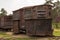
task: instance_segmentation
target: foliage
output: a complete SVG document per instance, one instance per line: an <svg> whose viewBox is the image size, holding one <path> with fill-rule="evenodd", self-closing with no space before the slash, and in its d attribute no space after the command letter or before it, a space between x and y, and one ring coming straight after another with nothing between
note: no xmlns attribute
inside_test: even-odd
<svg viewBox="0 0 60 40"><path fill-rule="evenodd" d="M44 4L49 5L55 6L55 5L52 1L54 0L44 0L47 2Z"/></svg>
<svg viewBox="0 0 60 40"><path fill-rule="evenodd" d="M53 9L52 10L52 18L55 19L58 15L56 10L57 8Z"/></svg>
<svg viewBox="0 0 60 40"><path fill-rule="evenodd" d="M7 15L7 12L3 7L0 12L1 12L0 15L1 16Z"/></svg>
<svg viewBox="0 0 60 40"><path fill-rule="evenodd" d="M52 23L52 27L55 29L60 29L60 23Z"/></svg>
<svg viewBox="0 0 60 40"><path fill-rule="evenodd" d="M58 0L56 1L58 2L53 2L55 3L51 2L55 0L46 0L46 3L44 3L49 5L53 4L52 11L52 18L55 20L56 17L59 16L60 16L60 1Z"/></svg>
<svg viewBox="0 0 60 40"><path fill-rule="evenodd" d="M55 8L52 10L54 10L53 14L54 12L53 18L54 16L53 20L57 23L55 24L57 29L58 28L59 28L58 24L56 24L60 22L60 1L58 1L53 4L55 4Z"/></svg>
<svg viewBox="0 0 60 40"><path fill-rule="evenodd" d="M55 26L57 27L55 28L58 28L58 24L56 24L60 22L60 1L58 0L56 1L58 2L53 2L55 3L51 2L55 0L46 0L46 3L44 3L49 5L53 4L52 11L52 16L53 22L56 22Z"/></svg>

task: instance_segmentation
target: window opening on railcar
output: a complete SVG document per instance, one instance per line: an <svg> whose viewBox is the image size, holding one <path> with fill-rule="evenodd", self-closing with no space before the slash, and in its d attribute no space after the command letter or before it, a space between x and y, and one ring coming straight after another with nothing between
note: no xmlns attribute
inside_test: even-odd
<svg viewBox="0 0 60 40"><path fill-rule="evenodd" d="M47 11L37 11L38 17L39 18L45 18L45 12Z"/></svg>
<svg viewBox="0 0 60 40"><path fill-rule="evenodd" d="M28 19L32 17L31 14L31 12L32 14L31 9L25 9L24 15L25 13L24 18L27 19Z"/></svg>

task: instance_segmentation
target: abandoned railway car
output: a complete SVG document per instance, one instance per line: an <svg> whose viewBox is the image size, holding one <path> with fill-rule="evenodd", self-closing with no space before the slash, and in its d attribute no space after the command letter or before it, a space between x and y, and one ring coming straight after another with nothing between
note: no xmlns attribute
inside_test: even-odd
<svg viewBox="0 0 60 40"><path fill-rule="evenodd" d="M38 5L36 6L24 7L20 9L13 11L13 32L16 33L20 33L21 30L26 32L27 35L37 35L41 36L50 35L51 36L53 32L52 25L52 16L51 18L52 14L51 15L52 6L50 5Z"/></svg>
<svg viewBox="0 0 60 40"><path fill-rule="evenodd" d="M0 30L5 31L11 31L13 24L12 20L12 16L1 16L0 19Z"/></svg>

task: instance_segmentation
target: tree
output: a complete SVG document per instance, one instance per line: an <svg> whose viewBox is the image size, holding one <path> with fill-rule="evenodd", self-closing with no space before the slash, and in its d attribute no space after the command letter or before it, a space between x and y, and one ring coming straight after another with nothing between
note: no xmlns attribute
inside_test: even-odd
<svg viewBox="0 0 60 40"><path fill-rule="evenodd" d="M58 8L54 8L53 10L52 8L52 19L55 20L55 19L58 15L56 9Z"/></svg>
<svg viewBox="0 0 60 40"><path fill-rule="evenodd" d="M44 0L47 2L44 4L48 5L52 5L55 6L55 5L52 1L54 0Z"/></svg>
<svg viewBox="0 0 60 40"><path fill-rule="evenodd" d="M59 19L57 20L56 20L58 17L58 15L60 19L60 1L58 0L56 1L58 2L53 2L55 3L51 2L55 0L46 0L46 3L45 4L49 5L53 4L52 13L52 18L53 20L56 24L55 24L57 29L58 25L58 23L57 25Z"/></svg>
<svg viewBox="0 0 60 40"><path fill-rule="evenodd" d="M60 16L60 1L56 1L58 2L55 2L55 6L58 16Z"/></svg>
<svg viewBox="0 0 60 40"><path fill-rule="evenodd" d="M57 12L56 9L58 8L53 8L55 7L55 3L51 2L55 0L44 0L47 2L44 4L49 5L53 6L52 9L52 17L53 19L57 16ZM51 5L51 4L52 4L53 5Z"/></svg>
<svg viewBox="0 0 60 40"><path fill-rule="evenodd" d="M56 0L58 1L53 4L55 4L55 8L53 8L57 11L55 11L57 15L55 18L55 24L56 22L55 26L56 24L56 28L59 28L58 24L60 21L60 1L58 0ZM54 12L54 14L55 14L55 13Z"/></svg>
<svg viewBox="0 0 60 40"><path fill-rule="evenodd" d="M3 16L5 16L7 13L7 11L3 8L2 7L0 15Z"/></svg>

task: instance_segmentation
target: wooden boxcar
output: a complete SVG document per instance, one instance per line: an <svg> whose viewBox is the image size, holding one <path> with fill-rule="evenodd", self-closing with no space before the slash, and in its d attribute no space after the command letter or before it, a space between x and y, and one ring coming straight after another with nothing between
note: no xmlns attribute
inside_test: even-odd
<svg viewBox="0 0 60 40"><path fill-rule="evenodd" d="M1 22L0 23L1 24L0 29L8 31L11 31L13 24L12 20L12 16L1 16L0 19Z"/></svg>
<svg viewBox="0 0 60 40"><path fill-rule="evenodd" d="M50 5L37 5L39 6L28 7L24 8L24 12L25 16L24 14L25 23L26 27L25 25L26 29L27 36L28 35L38 35L42 36L49 35L51 36L53 32L52 25L51 26L52 20L52 16L51 18L52 14L51 15L52 6ZM49 30L49 28L50 28L50 29Z"/></svg>
<svg viewBox="0 0 60 40"><path fill-rule="evenodd" d="M13 24L14 24L13 29L15 34L16 32L19 33L20 32L20 30L25 30L27 32L27 35L30 35L30 32L32 32L32 35L36 34L35 35L41 35L41 34L44 34L45 35L44 33L47 33L50 34L51 33L52 34L52 26L51 26L51 19L53 18L51 17L52 15L51 15L52 6L51 5L37 5L37 6L24 7L18 10L13 11L13 22L14 22ZM40 27L40 29L43 27L43 29L41 31L36 27L39 26ZM44 28L46 27L46 30L44 31L44 33L42 32ZM51 28L50 33L48 33L48 29ZM44 25L41 25L41 24L46 24L45 27L43 27ZM33 30L28 30L32 28ZM40 31L38 34L37 31ZM36 25L34 23L37 23ZM34 28L37 28L37 29L34 29ZM47 25L46 23L48 23ZM33 26L32 24L34 24ZM47 27L49 27L47 28ZM18 29L16 30L16 29ZM37 30L35 31L35 30ZM18 21L19 21L19 22ZM41 21L42 21L42 22ZM17 24L16 23L17 23ZM39 24L40 23L40 24ZM38 25L37 24L38 24ZM16 25L16 26L15 26ZM47 30L47 31L46 30Z"/></svg>

